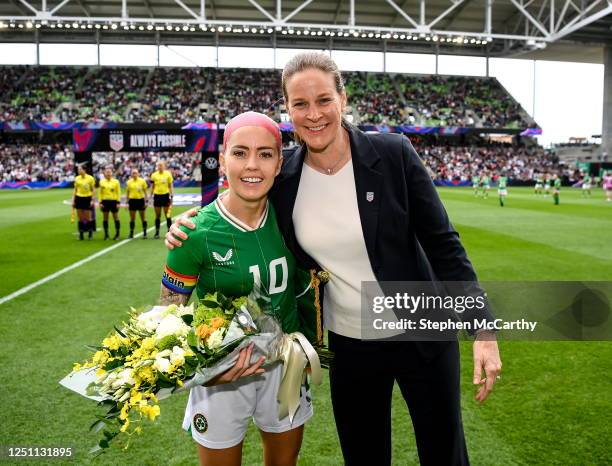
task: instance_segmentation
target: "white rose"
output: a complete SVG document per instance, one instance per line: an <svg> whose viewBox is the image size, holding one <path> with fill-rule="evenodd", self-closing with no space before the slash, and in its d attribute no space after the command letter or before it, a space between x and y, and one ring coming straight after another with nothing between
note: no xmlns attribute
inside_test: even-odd
<svg viewBox="0 0 612 466"><path fill-rule="evenodd" d="M184 323L182 319L174 315L168 315L162 319L157 328L155 336L156 336L157 340L169 335L184 336L189 332L189 327Z"/></svg>
<svg viewBox="0 0 612 466"><path fill-rule="evenodd" d="M161 357L157 356L154 363L153 368L162 373L167 373L169 369L170 365L170 361L163 357Z"/></svg>
<svg viewBox="0 0 612 466"><path fill-rule="evenodd" d="M176 366L182 366L185 362L185 351L181 348L177 346L174 346L170 358L171 363L175 365Z"/></svg>
<svg viewBox="0 0 612 466"><path fill-rule="evenodd" d="M206 341L207 346L211 349L214 349L220 346L223 340L223 336L222 329L217 329L210 335Z"/></svg>
<svg viewBox="0 0 612 466"><path fill-rule="evenodd" d="M182 305L182 304L178 306L177 313L179 316L188 315L193 315L194 312L193 303L187 306Z"/></svg>
<svg viewBox="0 0 612 466"><path fill-rule="evenodd" d="M154 332L158 326L156 319L154 319L147 313L143 313L138 316L136 321L138 326L142 329L148 332Z"/></svg>

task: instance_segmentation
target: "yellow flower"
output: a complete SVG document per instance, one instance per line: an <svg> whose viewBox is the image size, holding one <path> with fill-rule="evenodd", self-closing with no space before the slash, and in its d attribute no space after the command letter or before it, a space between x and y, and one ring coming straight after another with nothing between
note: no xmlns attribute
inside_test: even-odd
<svg viewBox="0 0 612 466"><path fill-rule="evenodd" d="M106 350L99 350L94 354L93 359L93 363L97 365L102 365L107 362L110 356L110 353Z"/></svg>
<svg viewBox="0 0 612 466"><path fill-rule="evenodd" d="M146 382L151 384L155 383L156 378L153 371L151 366L147 366L143 367L138 370L138 375Z"/></svg>
<svg viewBox="0 0 612 466"><path fill-rule="evenodd" d="M102 368L98 368L96 371L96 376L100 377L102 375L106 373L106 372L107 371Z"/></svg>
<svg viewBox="0 0 612 466"><path fill-rule="evenodd" d="M129 410L130 408L128 403L125 403L121 409L119 418L122 420L127 420L129 414Z"/></svg>
<svg viewBox="0 0 612 466"><path fill-rule="evenodd" d="M155 405L151 407L149 411L149 418L150 420L154 420L160 413L160 407L157 405Z"/></svg>
<svg viewBox="0 0 612 466"><path fill-rule="evenodd" d="M155 338L153 337L147 337L142 340L141 348L147 351L151 351L155 346Z"/></svg>
<svg viewBox="0 0 612 466"><path fill-rule="evenodd" d="M130 405L134 405L141 401L143 398L142 393L132 390L130 401L129 400Z"/></svg>
<svg viewBox="0 0 612 466"><path fill-rule="evenodd" d="M120 429L121 432L125 432L129 426L130 422L129 419L126 419L125 422Z"/></svg>
<svg viewBox="0 0 612 466"><path fill-rule="evenodd" d="M79 371L83 366L82 365L78 363L74 363L73 368L73 372Z"/></svg>
<svg viewBox="0 0 612 466"><path fill-rule="evenodd" d="M138 408L141 413L152 421L160 414L160 409L158 405L152 405L154 406L146 405L145 405Z"/></svg>
<svg viewBox="0 0 612 466"><path fill-rule="evenodd" d="M118 350L122 343L122 339L116 334L108 337L104 339L102 343L104 347L108 348L111 350Z"/></svg>

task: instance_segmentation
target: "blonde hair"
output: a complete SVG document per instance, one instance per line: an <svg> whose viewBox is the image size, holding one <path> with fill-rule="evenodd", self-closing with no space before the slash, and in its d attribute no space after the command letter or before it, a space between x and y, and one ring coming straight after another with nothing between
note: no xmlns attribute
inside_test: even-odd
<svg viewBox="0 0 612 466"><path fill-rule="evenodd" d="M332 75L337 93L341 95L345 93L345 87L343 78L337 64L332 60L330 56L321 52L304 52L296 55L288 61L283 70L281 79L283 95L285 100L285 104L288 109L289 100L287 89L287 81L296 74L309 69L316 69ZM294 132L294 137L297 143L301 145L303 142L296 132ZM350 123L342 116L342 125L345 127L350 126Z"/></svg>

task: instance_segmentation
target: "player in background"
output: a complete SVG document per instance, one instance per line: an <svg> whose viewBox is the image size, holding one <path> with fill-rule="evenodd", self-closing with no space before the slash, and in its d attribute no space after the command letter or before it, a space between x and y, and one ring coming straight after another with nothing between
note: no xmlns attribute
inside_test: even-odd
<svg viewBox="0 0 612 466"><path fill-rule="evenodd" d="M500 206L503 207L504 205L505 199L507 195L507 178L503 173L498 179L498 191Z"/></svg>
<svg viewBox="0 0 612 466"><path fill-rule="evenodd" d="M474 197L477 197L478 195L479 186L480 182L480 179L478 175L474 174L471 179Z"/></svg>
<svg viewBox="0 0 612 466"><path fill-rule="evenodd" d="M488 198L490 187L490 178L487 172L485 171L484 171L481 178L481 189L482 197L484 198Z"/></svg>
<svg viewBox="0 0 612 466"><path fill-rule="evenodd" d="M560 201L561 180L558 174L554 174L553 177L553 195L554 205L559 205Z"/></svg>
<svg viewBox="0 0 612 466"><path fill-rule="evenodd" d="M93 230L92 211L95 204L95 181L94 177L88 174L85 169L83 164L78 164L78 174L75 178L72 205L77 210L78 222L79 241L84 239L84 232L88 232L88 238L92 239Z"/></svg>
<svg viewBox="0 0 612 466"><path fill-rule="evenodd" d="M607 171L606 173L605 171L602 181L602 186L604 190L606 197L606 201L608 202L612 202L612 171Z"/></svg>
<svg viewBox="0 0 612 466"><path fill-rule="evenodd" d="M551 175L547 173L546 175L545 173L544 191L544 195L546 195L546 196L550 194L551 186Z"/></svg>
<svg viewBox="0 0 612 466"><path fill-rule="evenodd" d="M147 223L145 213L147 202L147 184L145 180L139 176L139 173L138 169L132 169L130 178L126 184L126 195L130 218L130 229L129 238L133 238L134 234L136 212L139 212L143 230L143 239L147 239Z"/></svg>
<svg viewBox="0 0 612 466"><path fill-rule="evenodd" d="M592 197L591 196L592 179L589 173L588 172L583 176L582 183L582 196L585 197L588 195L588 197Z"/></svg>
<svg viewBox="0 0 612 466"><path fill-rule="evenodd" d="M534 192L537 196L543 194L543 185L542 174L536 173L535 176L535 183Z"/></svg>
<svg viewBox="0 0 612 466"><path fill-rule="evenodd" d="M118 180L112 176L113 174L113 165L107 165L104 170L103 175L99 183L99 195L100 205L103 215L104 240L109 239L109 221L108 223L109 212L112 213L115 227L115 235L112 240L118 240L120 233L120 221L118 216L119 206L121 195L121 188Z"/></svg>
<svg viewBox="0 0 612 466"><path fill-rule="evenodd" d="M154 238L159 238L161 210L163 209L168 230L172 223L169 212L172 205L173 193L173 179L172 175L166 168L164 161L158 161L156 165L157 170L150 175L151 183L151 192L153 199L153 204L155 212L155 233Z"/></svg>

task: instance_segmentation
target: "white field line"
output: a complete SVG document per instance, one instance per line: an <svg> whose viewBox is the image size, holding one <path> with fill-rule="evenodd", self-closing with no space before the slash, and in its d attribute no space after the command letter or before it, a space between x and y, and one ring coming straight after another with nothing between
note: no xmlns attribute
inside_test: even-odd
<svg viewBox="0 0 612 466"><path fill-rule="evenodd" d="M10 294L0 298L0 305L1 305L38 287L78 267L106 254L111 251L133 240L129 238L121 241L113 245L99 251L89 256L70 265L51 274L16 291ZM135 235L134 239L141 237L143 234L142 232ZM154 226L147 229L147 233L153 231L155 227Z"/></svg>

